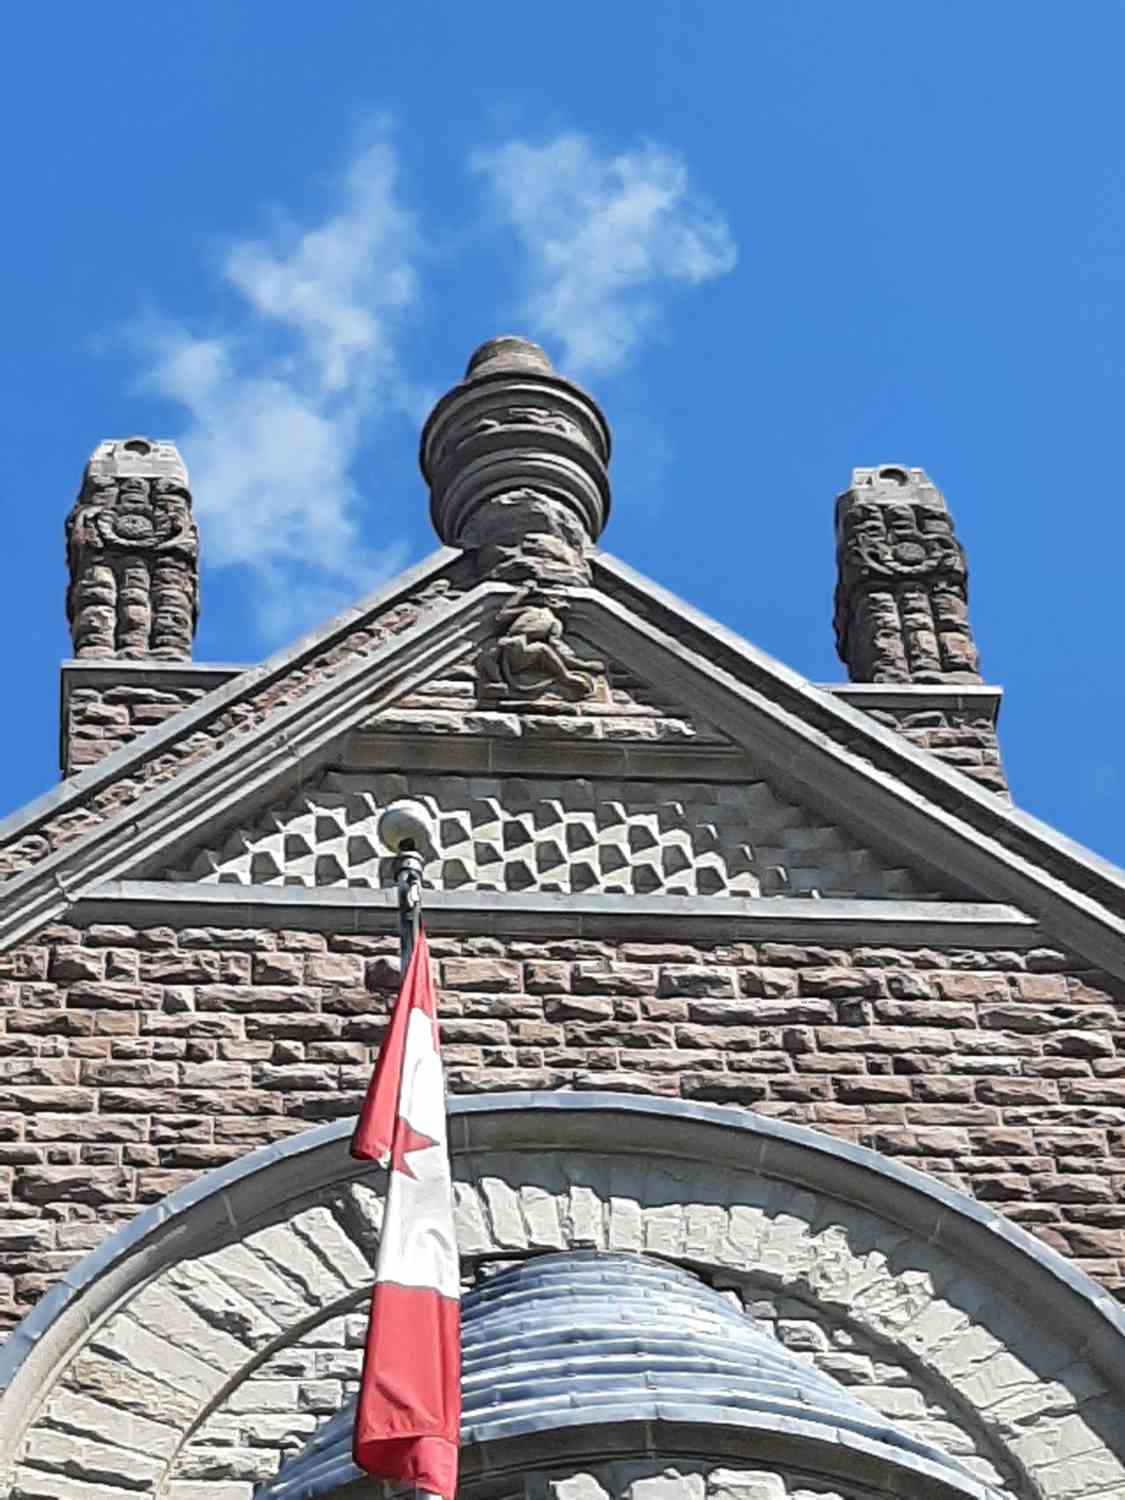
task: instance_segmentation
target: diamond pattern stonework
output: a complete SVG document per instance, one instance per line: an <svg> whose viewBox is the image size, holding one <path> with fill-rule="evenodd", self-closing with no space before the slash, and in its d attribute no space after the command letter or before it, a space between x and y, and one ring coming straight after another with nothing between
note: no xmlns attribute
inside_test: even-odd
<svg viewBox="0 0 1125 1500"><path fill-rule="evenodd" d="M375 831L379 812L398 797L411 797L426 804L436 833L426 853L425 880L430 888L607 893L922 899L933 895L911 871L891 866L838 828L780 797L766 782L628 781L594 778L470 777L433 774L376 774L333 771L286 806L230 833L220 847L204 850L170 878L244 884L378 887L391 882L390 854Z"/></svg>

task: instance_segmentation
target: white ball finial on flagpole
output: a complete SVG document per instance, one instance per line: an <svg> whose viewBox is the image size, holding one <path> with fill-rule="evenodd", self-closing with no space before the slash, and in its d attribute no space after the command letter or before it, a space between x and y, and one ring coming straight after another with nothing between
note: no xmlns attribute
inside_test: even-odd
<svg viewBox="0 0 1125 1500"><path fill-rule="evenodd" d="M412 799L401 799L389 804L380 814L377 826L378 838L394 855L394 872L397 886L400 933L400 964L404 975L412 955L420 925L424 849L432 848L433 826L429 811L423 804Z"/></svg>
<svg viewBox="0 0 1125 1500"><path fill-rule="evenodd" d="M429 811L424 804L413 799L399 799L387 805L379 815L377 833L380 840L391 853L396 855L414 849L425 849L433 843L433 822Z"/></svg>

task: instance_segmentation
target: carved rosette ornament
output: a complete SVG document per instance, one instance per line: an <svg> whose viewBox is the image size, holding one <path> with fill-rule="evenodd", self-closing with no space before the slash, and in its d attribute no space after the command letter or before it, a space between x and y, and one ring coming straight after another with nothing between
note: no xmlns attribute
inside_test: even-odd
<svg viewBox="0 0 1125 1500"><path fill-rule="evenodd" d="M422 431L420 463L431 492L431 516L442 541L475 554L480 575L519 584L568 585L589 583L588 549L604 529L610 508L608 424L593 399L578 386L556 374L542 348L522 338L506 335L483 344L470 359L464 380L439 400Z"/></svg>
<svg viewBox="0 0 1125 1500"><path fill-rule="evenodd" d="M100 443L87 465L79 497L65 524L70 578L66 604L75 657L189 659L199 610L198 565L199 541L192 514L187 469L173 444L135 437Z"/></svg>
<svg viewBox="0 0 1125 1500"><path fill-rule="evenodd" d="M836 512L838 579L835 603L835 626L838 651L854 682L979 682L978 657L967 615L968 574L964 552L954 534L952 520L943 496L920 469L886 466L853 470L852 486L838 498Z"/></svg>

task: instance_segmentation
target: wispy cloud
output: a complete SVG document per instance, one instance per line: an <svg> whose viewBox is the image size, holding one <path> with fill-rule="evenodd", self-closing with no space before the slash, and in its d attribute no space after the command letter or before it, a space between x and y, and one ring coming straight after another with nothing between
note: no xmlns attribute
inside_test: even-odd
<svg viewBox="0 0 1125 1500"><path fill-rule="evenodd" d="M360 448L387 431L386 418L405 418L414 428L431 392L408 368L406 329L418 321L423 245L392 139L385 129L361 140L335 180L330 210L311 228L276 213L266 234L225 244L217 261L217 281L235 308L217 329L151 315L128 333L138 360L138 388L179 405L186 419L176 437L188 462L208 567L238 565L251 571L254 622L269 641L313 624L376 584L402 562L405 552L356 481ZM602 374L620 369L658 322L673 285L695 286L732 269L737 254L726 222L691 187L686 167L674 152L652 144L619 155L600 150L586 135L566 134L539 146L518 139L469 155L472 170L487 199L489 223L519 246L525 299L519 313L567 372Z"/></svg>
<svg viewBox="0 0 1125 1500"><path fill-rule="evenodd" d="M722 215L692 188L685 164L676 153L653 143L619 154L600 151L586 135L568 133L540 145L515 140L471 155L471 167L485 182L498 220L518 235L527 263L526 297L520 311L537 334L561 347L564 367L582 373L614 373L629 361L646 335L658 325L664 297L673 283L695 286L732 270L738 257L733 236Z"/></svg>
<svg viewBox="0 0 1125 1500"><path fill-rule="evenodd" d="M220 259L221 276L242 303L236 331L206 334L159 318L149 318L135 338L141 361L140 386L184 407L189 422L177 437L188 462L208 560L212 565L246 564L257 576L258 624L269 637L313 621L398 566L402 550L392 545L373 550L359 531L360 499L352 469L359 445L382 414L414 411L416 399L397 352L400 328L418 296L416 227L400 191L394 144L383 134L362 143L337 181L334 208L322 223L307 229L279 219L267 237L230 243Z"/></svg>

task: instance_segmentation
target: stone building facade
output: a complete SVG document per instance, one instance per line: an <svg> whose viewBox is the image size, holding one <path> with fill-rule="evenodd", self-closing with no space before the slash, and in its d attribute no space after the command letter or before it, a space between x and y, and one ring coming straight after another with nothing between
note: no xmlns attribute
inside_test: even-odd
<svg viewBox="0 0 1125 1500"><path fill-rule="evenodd" d="M138 438L99 445L67 526L74 659L63 664L60 786L0 825L0 1310L0 1491L18 1500L305 1500L381 1493L347 1465L347 1437L382 1205L382 1177L351 1162L345 1144L398 981L396 921L380 813L407 798L426 813L425 912L439 983L468 1339L463 1493L537 1500L811 1500L965 1496L1033 1500L1125 1498L1125 875L1011 805L997 745L998 689L984 682L969 623L966 561L944 499L920 469L858 468L837 504L836 634L849 682L815 686L599 549L610 506L608 425L594 401L524 340L487 343L426 423L420 454L441 551L290 649L252 668L192 662L199 549L185 465L171 445ZM503 1320L511 1297L541 1352L531 1359Z"/></svg>

